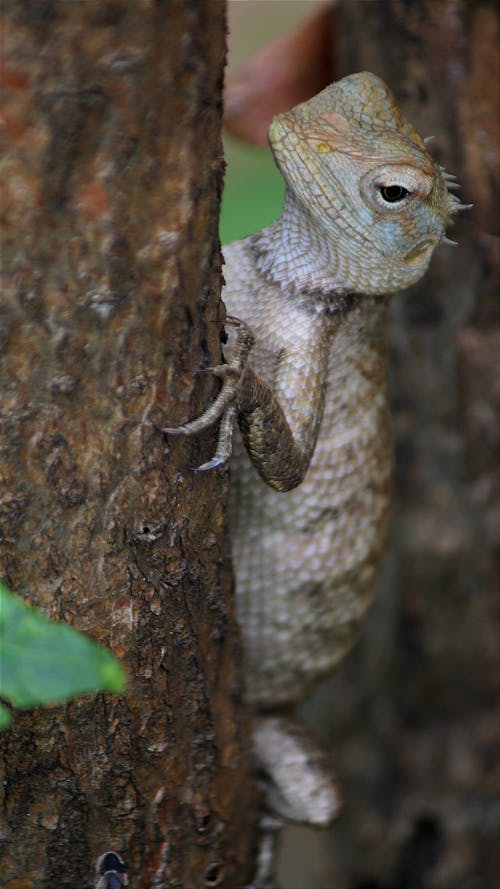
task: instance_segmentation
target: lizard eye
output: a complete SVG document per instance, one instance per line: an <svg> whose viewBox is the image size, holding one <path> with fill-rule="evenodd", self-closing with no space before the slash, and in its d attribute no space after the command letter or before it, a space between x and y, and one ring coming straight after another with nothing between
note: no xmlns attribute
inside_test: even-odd
<svg viewBox="0 0 500 889"><path fill-rule="evenodd" d="M407 189L400 185L394 184L395 185L384 186L380 187L380 193L384 201L391 203L395 203L401 201L410 193Z"/></svg>
<svg viewBox="0 0 500 889"><path fill-rule="evenodd" d="M432 189L436 178L415 166L410 167L404 164L388 164L378 166L370 169L361 177L359 186L362 197L369 208L377 213L382 212L384 219L393 214L405 213L409 210L415 200L425 201Z"/></svg>
<svg viewBox="0 0 500 889"><path fill-rule="evenodd" d="M385 201L389 204L395 204L399 201L401 201L410 193L407 188L405 188L401 185L382 185L380 189L380 193Z"/></svg>

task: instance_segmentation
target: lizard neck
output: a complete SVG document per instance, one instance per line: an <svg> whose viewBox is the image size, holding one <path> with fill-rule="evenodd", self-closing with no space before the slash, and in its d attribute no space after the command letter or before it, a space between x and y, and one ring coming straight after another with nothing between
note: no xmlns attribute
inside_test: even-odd
<svg viewBox="0 0 500 889"><path fill-rule="evenodd" d="M328 227L322 225L297 198L287 186L282 214L278 220L250 238L258 272L291 294L303 291L329 295L334 303L336 297L340 299L349 293L362 292L362 287L356 287L356 276L353 272L352 248L345 250L341 247L347 234L329 220Z"/></svg>

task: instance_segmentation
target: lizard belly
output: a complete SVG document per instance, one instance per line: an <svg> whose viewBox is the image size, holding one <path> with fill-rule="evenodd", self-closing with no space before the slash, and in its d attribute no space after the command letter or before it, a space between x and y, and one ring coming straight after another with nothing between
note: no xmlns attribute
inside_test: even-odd
<svg viewBox="0 0 500 889"><path fill-rule="evenodd" d="M391 465L390 427L384 386L373 391L360 379L357 391L365 389L363 398L343 404L335 397L327 402L316 449L305 479L297 489L284 494L272 490L257 476L238 437L232 462L231 524L236 582L236 607L244 639L248 693L253 704L264 707L298 700L343 657L354 641L361 620L371 600L375 575L383 544L389 501Z"/></svg>

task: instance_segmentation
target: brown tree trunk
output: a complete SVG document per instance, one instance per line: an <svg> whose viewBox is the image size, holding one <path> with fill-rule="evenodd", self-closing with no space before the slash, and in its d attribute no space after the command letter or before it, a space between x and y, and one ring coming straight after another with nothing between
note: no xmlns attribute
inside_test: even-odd
<svg viewBox="0 0 500 889"><path fill-rule="evenodd" d="M124 856L132 887L194 887L243 884L248 875L255 807L248 759L249 731L242 705L239 636L233 614L225 521L226 471L196 474L191 469L213 455L213 433L192 440L165 440L153 424L178 423L202 410L218 389L213 379L196 371L220 361L218 209L222 170L220 135L225 6L218 0L141 0L88 0L77 2L3 0L3 29L5 134L3 176L6 193L2 223L3 291L0 304L1 431L0 504L2 525L1 574L12 588L54 619L65 620L112 648L122 659L130 678L125 696L86 697L55 708L19 714L0 738L3 768L1 882L7 889L81 889L92 885L95 859L110 848Z"/></svg>
<svg viewBox="0 0 500 889"><path fill-rule="evenodd" d="M396 477L392 535L376 603L358 646L311 708L330 735L346 803L342 815L322 845L331 862L319 881L306 884L337 889L468 889L489 889L500 884L498 849L498 770L497 676L496 535L498 529L496 371L500 342L497 326L496 207L498 14L490 2L349 2L341 3L342 42L338 76L360 70L371 70L390 84L407 116L426 135L433 135L432 154L460 179L463 201L475 203L474 210L461 214L450 233L460 247L439 249L422 284L392 301L390 366L396 447ZM289 862L283 882L287 887L303 886L296 862Z"/></svg>

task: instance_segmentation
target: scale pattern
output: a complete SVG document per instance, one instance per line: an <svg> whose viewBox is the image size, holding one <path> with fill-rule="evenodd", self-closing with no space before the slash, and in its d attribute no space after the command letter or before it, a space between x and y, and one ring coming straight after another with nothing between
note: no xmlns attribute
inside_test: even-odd
<svg viewBox="0 0 500 889"><path fill-rule="evenodd" d="M254 469L240 435L236 435L231 463L231 518L238 617L243 630L249 698L262 710L297 701L342 658L353 642L373 593L376 571L383 548L390 502L391 472L391 436L386 384L386 337L387 295L416 281L426 270L434 247L442 240L449 217L461 206L448 189L450 179L430 157L419 134L402 117L388 88L374 75L361 72L332 85L316 97L274 120L270 132L271 145L287 186L282 218L259 234L225 248L225 287L222 296L230 313L250 324L255 340L249 363L278 399L293 435L312 456L303 481L295 490L283 492L266 484L264 469ZM406 192L402 200L385 202L382 189L397 185Z"/></svg>
<svg viewBox="0 0 500 889"><path fill-rule="evenodd" d="M237 611L245 642L248 694L253 703L266 708L298 699L323 675L327 674L353 643L358 626L371 599L375 573L383 545L389 505L391 464L390 419L388 412L385 377L385 340L386 298L358 299L344 317L312 318L302 309L290 311L285 294L262 281L258 293L264 311L255 310L255 294L247 288L255 272L248 242L235 244L227 251L228 272L225 299L230 311L239 317L250 318L257 341L251 355L252 366L274 390L277 367L284 349L296 349L297 380L292 395L298 407L317 402L324 388L328 393L314 454L303 483L286 494L272 489L259 477L248 456L240 436L236 436L231 464L231 495L230 512L236 582ZM326 376L311 378L310 365L317 362L320 349L325 353Z"/></svg>

